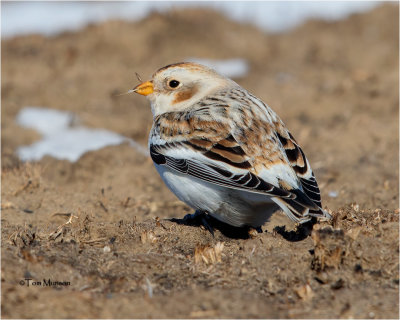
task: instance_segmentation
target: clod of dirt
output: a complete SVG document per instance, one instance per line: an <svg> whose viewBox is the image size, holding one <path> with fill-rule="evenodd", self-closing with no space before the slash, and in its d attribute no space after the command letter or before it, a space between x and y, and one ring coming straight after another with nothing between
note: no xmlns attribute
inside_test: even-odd
<svg viewBox="0 0 400 320"><path fill-rule="evenodd" d="M339 279L331 285L331 288L335 290L341 289L344 286L345 282L344 280L340 278L341 279Z"/></svg>
<svg viewBox="0 0 400 320"><path fill-rule="evenodd" d="M331 226L323 227L316 225L313 231L311 236L315 246L314 251L314 256L312 262L312 268L318 272L331 268L337 269L341 265L346 254L348 250L348 242L346 241L344 232L340 229L333 229Z"/></svg>
<svg viewBox="0 0 400 320"><path fill-rule="evenodd" d="M35 232L29 229L22 229L15 231L9 238L10 243L15 246L21 248L23 248L29 246L34 243L36 235Z"/></svg>
<svg viewBox="0 0 400 320"><path fill-rule="evenodd" d="M360 233L362 229L362 227L357 227L353 228L347 231L346 234L349 237L353 240L356 240Z"/></svg>

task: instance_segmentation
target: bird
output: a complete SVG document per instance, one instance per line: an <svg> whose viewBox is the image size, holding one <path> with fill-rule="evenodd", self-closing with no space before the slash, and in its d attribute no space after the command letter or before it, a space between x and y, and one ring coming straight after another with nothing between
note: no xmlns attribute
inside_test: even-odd
<svg viewBox="0 0 400 320"><path fill-rule="evenodd" d="M179 199L195 210L195 214L184 216L194 218L200 215L205 225L213 233L212 229L203 218L210 216L233 227L250 227L260 231L262 225L277 211L281 210L298 225L313 222L320 218L331 219L329 213L322 209L321 197L319 187L309 162L300 146L278 115L264 102L232 80L203 65L191 62L181 62L168 65L157 70L149 80L141 83L129 91L145 96L150 102L153 119L153 124L149 135L148 144L150 155L159 174L166 185Z"/></svg>

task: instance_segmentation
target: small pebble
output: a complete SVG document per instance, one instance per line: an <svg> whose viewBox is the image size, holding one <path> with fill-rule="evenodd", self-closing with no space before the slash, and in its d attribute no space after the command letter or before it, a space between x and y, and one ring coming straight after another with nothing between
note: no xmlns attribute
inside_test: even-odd
<svg viewBox="0 0 400 320"><path fill-rule="evenodd" d="M109 253L111 250L112 249L108 246L104 246L103 251L105 253Z"/></svg>
<svg viewBox="0 0 400 320"><path fill-rule="evenodd" d="M114 237L110 238L109 243L112 244L115 242L116 238L116 236L112 236Z"/></svg>

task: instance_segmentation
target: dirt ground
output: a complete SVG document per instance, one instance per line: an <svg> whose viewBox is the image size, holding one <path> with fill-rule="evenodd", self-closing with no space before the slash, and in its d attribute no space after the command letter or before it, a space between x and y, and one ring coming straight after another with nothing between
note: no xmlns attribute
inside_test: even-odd
<svg viewBox="0 0 400 320"><path fill-rule="evenodd" d="M153 15L135 23L112 21L52 37L29 35L2 41L2 120L1 286L3 318L399 318L398 105L398 6L389 3L372 11L337 22L312 21L284 34L267 34L252 26L235 23L214 12L194 9ZM322 190L323 206L332 212L334 220L315 225L312 236L300 241L291 241L280 229L293 230L294 226L281 212L277 212L261 234L225 232L216 225L215 239L202 227L181 225L165 219L182 217L192 210L176 199L161 181L150 159L126 144L86 153L75 164L47 157L36 163L20 163L15 153L16 147L30 144L40 138L37 132L19 127L14 121L18 111L25 106L40 106L75 112L86 126L112 130L146 145L152 118L147 101L139 95L114 96L137 85L134 71L147 78L160 67L190 57L223 59L240 57L249 60L251 71L246 77L234 80L269 104L282 118L307 154ZM57 285L47 285L49 280L61 282Z"/></svg>

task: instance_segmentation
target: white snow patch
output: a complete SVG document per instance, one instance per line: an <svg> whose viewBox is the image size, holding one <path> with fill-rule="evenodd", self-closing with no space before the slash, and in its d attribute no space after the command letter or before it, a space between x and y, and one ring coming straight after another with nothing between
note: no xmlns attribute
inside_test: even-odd
<svg viewBox="0 0 400 320"><path fill-rule="evenodd" d="M147 150L135 141L113 132L102 129L92 129L77 125L78 119L73 113L37 107L26 107L20 111L16 119L19 125L26 128L32 128L42 134L42 139L28 146L22 146L17 149L17 153L21 160L26 161L35 161L40 160L43 156L48 155L58 159L64 159L75 162L86 152L100 149L107 146L118 145L124 142L128 142L138 151L143 154L148 155Z"/></svg>
<svg viewBox="0 0 400 320"><path fill-rule="evenodd" d="M44 135L49 135L68 128L72 126L76 123L77 119L73 113L51 109L37 107L33 107L29 106L22 109L18 114L16 120L19 125L26 128L30 128L35 130Z"/></svg>
<svg viewBox="0 0 400 320"><path fill-rule="evenodd" d="M66 1L1 1L1 21L2 37L10 37L21 34L40 33L46 35L53 35L65 31L76 31L91 23L96 23L112 19L121 19L129 21L136 21L145 17L152 12L165 12L175 8L200 7L214 9L241 23L250 23L264 30L272 32L281 32L294 27L311 18L316 18L328 20L336 20L344 18L353 13L358 13L368 11L382 3L378 1Z"/></svg>
<svg viewBox="0 0 400 320"><path fill-rule="evenodd" d="M198 63L209 67L228 78L241 78L247 75L249 71L249 67L248 62L244 59L238 58L234 59L218 60L207 59L195 58L190 58L186 61Z"/></svg>

